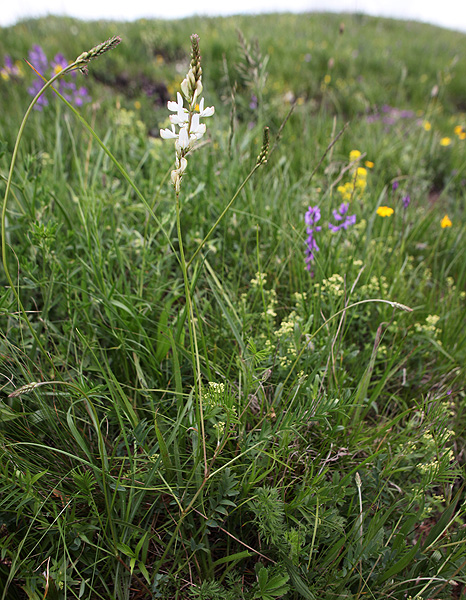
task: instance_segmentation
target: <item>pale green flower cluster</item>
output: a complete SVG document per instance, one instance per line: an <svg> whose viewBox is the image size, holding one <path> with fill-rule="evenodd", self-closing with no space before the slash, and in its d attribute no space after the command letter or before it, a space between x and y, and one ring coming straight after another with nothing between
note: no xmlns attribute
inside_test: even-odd
<svg viewBox="0 0 466 600"><path fill-rule="evenodd" d="M212 407L222 405L223 397L225 393L225 387L224 383L209 382L207 391L204 395L204 400L205 404Z"/></svg>
<svg viewBox="0 0 466 600"><path fill-rule="evenodd" d="M257 272L254 278L250 280L250 283L253 288L258 288L263 287L266 285L267 281L267 277L265 273Z"/></svg>
<svg viewBox="0 0 466 600"><path fill-rule="evenodd" d="M389 285L386 277L384 276L378 277L372 276L367 284L363 285L359 288L359 293L360 297L365 298L374 298L381 297L383 298L387 296L389 292Z"/></svg>
<svg viewBox="0 0 466 600"><path fill-rule="evenodd" d="M426 334L436 339L438 338L441 333L441 329L436 326L440 319L439 315L428 315L426 318L425 323L421 323L417 322L414 326L417 333Z"/></svg>
<svg viewBox="0 0 466 600"><path fill-rule="evenodd" d="M279 346L280 354L278 357L278 362L282 368L286 368L292 365L297 356L299 349L297 346L297 342L302 342L301 337L303 320L296 310L292 310L287 317L282 320L279 327L274 333L274 334ZM299 298L296 304L296 308L300 307L301 298Z"/></svg>
<svg viewBox="0 0 466 600"><path fill-rule="evenodd" d="M223 435L225 428L226 423L223 421L217 421L213 426L213 427L217 434L218 439L219 438Z"/></svg>
<svg viewBox="0 0 466 600"><path fill-rule="evenodd" d="M340 297L344 295L345 290L344 285L344 281L343 277L339 274L334 274L327 279L324 279L320 285L318 284L315 285L316 295L320 291L325 294L331 296L336 297Z"/></svg>

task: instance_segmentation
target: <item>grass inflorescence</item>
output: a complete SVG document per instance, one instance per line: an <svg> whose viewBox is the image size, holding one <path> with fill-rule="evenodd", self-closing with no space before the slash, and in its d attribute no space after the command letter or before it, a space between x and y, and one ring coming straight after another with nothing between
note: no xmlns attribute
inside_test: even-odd
<svg viewBox="0 0 466 600"><path fill-rule="evenodd" d="M170 599L241 600L368 598L461 598L466 589L465 438L466 280L464 203L466 195L465 36L419 24L345 15L274 15L245 17L123 24L89 23L51 18L24 22L4 30L0 44L0 177L3 183L2 232L0 455L0 598ZM83 52L97 38L108 40Z"/></svg>

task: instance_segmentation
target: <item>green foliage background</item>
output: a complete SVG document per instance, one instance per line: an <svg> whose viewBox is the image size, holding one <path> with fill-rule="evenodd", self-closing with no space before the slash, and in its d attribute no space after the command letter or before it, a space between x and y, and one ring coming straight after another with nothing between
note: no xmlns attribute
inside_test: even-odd
<svg viewBox="0 0 466 600"><path fill-rule="evenodd" d="M114 33L122 35L122 45L90 64L86 84L94 101L79 110L105 144L100 147L71 110L49 91L50 106L32 113L22 139L5 210L5 261L15 281L16 298L3 273L0 300L2 391L0 406L0 592L3 598L176 598L268 600L276 598L460 598L465 589L464 400L465 328L465 158L466 36L424 25L361 16L307 14L98 24L51 17L1 29L0 54L20 61L37 42L50 58L60 51L70 60ZM188 269L194 316L190 315L181 271L174 194L169 182L174 160L173 146L157 135L168 123L167 99L174 98L189 65L189 34L200 34L205 103L216 107L201 145L191 154L181 193L181 229L186 257L191 257L255 163L268 125L273 146L267 162L247 183ZM33 76L23 64L24 78L0 79L0 176L5 185L18 129L30 99L27 90ZM326 225L342 202L339 186L352 180L351 149L361 151L361 167L368 160L366 188L351 198L349 213L356 215L356 225L333 235ZM322 212L319 247L311 274L305 268L305 211L316 204ZM376 208L387 205L395 209L392 217L380 218ZM193 354L189 324L197 331L198 350ZM140 196L121 174L121 165L139 188ZM197 364L201 370L202 390L195 387ZM452 227L439 225L447 213Z"/></svg>

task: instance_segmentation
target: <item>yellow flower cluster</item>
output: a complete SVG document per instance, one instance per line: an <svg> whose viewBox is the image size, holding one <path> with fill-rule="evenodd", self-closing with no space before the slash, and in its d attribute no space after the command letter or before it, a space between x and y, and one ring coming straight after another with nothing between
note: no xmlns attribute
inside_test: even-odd
<svg viewBox="0 0 466 600"><path fill-rule="evenodd" d="M379 216L384 217L389 217L394 213L394 209L390 207L386 206L380 206L376 211Z"/></svg>
<svg viewBox="0 0 466 600"><path fill-rule="evenodd" d="M466 129L464 126L458 125L454 128L454 132L456 136L457 135L460 140L465 140L466 138Z"/></svg>
<svg viewBox="0 0 466 600"><path fill-rule="evenodd" d="M366 188L367 184L367 169L356 165L351 170L351 180L337 187L337 190L340 194L343 201L346 202L350 201L353 197L362 195ZM361 155L360 150L352 150L349 155L350 163L357 161ZM374 164L370 161L366 161L366 165L368 168L372 168Z"/></svg>

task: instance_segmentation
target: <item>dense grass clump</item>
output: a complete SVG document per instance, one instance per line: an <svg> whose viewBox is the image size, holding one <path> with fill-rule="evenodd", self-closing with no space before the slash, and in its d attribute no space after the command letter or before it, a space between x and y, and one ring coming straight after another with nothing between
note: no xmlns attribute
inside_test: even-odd
<svg viewBox="0 0 466 600"><path fill-rule="evenodd" d="M466 591L465 412L466 311L465 210L466 186L466 36L428 26L359 16L308 14L119 24L51 18L23 22L3 30L0 42L0 175L4 197L2 214L0 459L0 598L61 599L185 598L211 600L462 598ZM107 38L107 45L82 52Z"/></svg>

